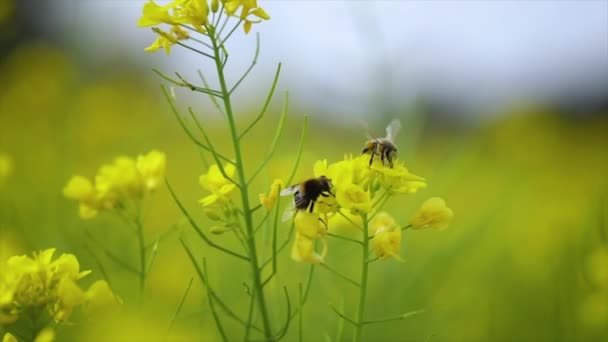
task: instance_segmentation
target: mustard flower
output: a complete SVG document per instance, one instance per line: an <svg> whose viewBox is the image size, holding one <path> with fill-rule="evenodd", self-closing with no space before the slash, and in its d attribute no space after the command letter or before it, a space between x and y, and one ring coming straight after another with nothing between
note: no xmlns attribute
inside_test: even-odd
<svg viewBox="0 0 608 342"><path fill-rule="evenodd" d="M372 249L377 258L384 259L394 258L398 260L402 260L399 256L401 243L401 228L397 222L387 212L381 212L373 218L370 223L370 234L374 237L372 241Z"/></svg>
<svg viewBox="0 0 608 342"><path fill-rule="evenodd" d="M298 211L295 217L294 223L297 232L303 236L312 239L326 235L326 227L321 219L317 213L311 213L307 211Z"/></svg>
<svg viewBox="0 0 608 342"><path fill-rule="evenodd" d="M12 334L7 332L3 337L2 342L18 342L17 338L13 335Z"/></svg>
<svg viewBox="0 0 608 342"><path fill-rule="evenodd" d="M279 195L281 189L284 188L284 182L279 179L275 179L272 184L270 188L269 194L263 193L259 195L260 204L263 205L266 210L270 211L274 206Z"/></svg>
<svg viewBox="0 0 608 342"><path fill-rule="evenodd" d="M425 229L436 229L441 230L446 228L453 218L453 211L447 207L444 200L437 197L427 199L410 220L411 227L416 230Z"/></svg>
<svg viewBox="0 0 608 342"><path fill-rule="evenodd" d="M51 328L46 328L42 329L37 335L34 340L34 342L51 342L55 341L55 331Z"/></svg>
<svg viewBox="0 0 608 342"><path fill-rule="evenodd" d="M229 0L225 2L225 8L226 12L230 15L235 15L239 8L241 9L240 13L239 18L244 21L243 26L245 33L249 33L252 27L252 24L261 22L263 20L269 20L270 16L266 12L265 10L257 5L257 0ZM249 19L251 16L257 17L260 20L252 19L254 20Z"/></svg>
<svg viewBox="0 0 608 342"><path fill-rule="evenodd" d="M82 176L73 176L63 190L64 197L79 201L79 214L81 218L88 219L96 216L99 210L99 205L96 191L90 180Z"/></svg>
<svg viewBox="0 0 608 342"><path fill-rule="evenodd" d="M46 309L56 322L64 322L68 320L75 307L82 305L95 299L97 291L89 294L81 289L77 284L79 280L88 275L91 271L81 271L77 258L71 254L62 254L59 258L52 260L56 249L52 248L35 253L30 257L26 255L10 257L6 262L7 271L0 275L0 286L4 286L0 300L0 319L3 324L9 324L17 320L22 312L33 310L42 310ZM92 288L96 289L104 286L105 280L94 284Z"/></svg>
<svg viewBox="0 0 608 342"><path fill-rule="evenodd" d="M166 168L166 155L160 151L152 150L147 154L138 156L136 166L143 180L144 186L148 191L152 191L156 189L164 177Z"/></svg>
<svg viewBox="0 0 608 342"><path fill-rule="evenodd" d="M200 176L199 182L202 187L212 193L198 201L204 207L210 206L219 201L221 202L227 200L228 196L236 187L230 180L224 177L217 165L212 165L209 169L207 173ZM227 164L224 168L226 175L231 178L234 176L236 170L235 166L231 164Z"/></svg>
<svg viewBox="0 0 608 342"><path fill-rule="evenodd" d="M349 209L354 212L368 213L372 209L371 197L369 191L365 191L361 186L354 184L346 184L336 190L336 200L339 206L346 209Z"/></svg>
<svg viewBox="0 0 608 342"><path fill-rule="evenodd" d="M95 178L95 185L99 198L104 202L107 207L113 207L117 201L123 198L137 198L141 197L143 189L143 180L137 168L135 160L126 156L119 156L112 164L102 165Z"/></svg>
<svg viewBox="0 0 608 342"><path fill-rule="evenodd" d="M293 246L291 252L291 257L294 261L301 262L306 262L314 264L318 264L323 262L325 257L327 253L327 243L324 239L320 239L322 244L322 250L320 254L317 253L314 248L315 240L308 237L304 235L299 232L296 232Z"/></svg>
<svg viewBox="0 0 608 342"><path fill-rule="evenodd" d="M157 4L151 0L143 6L142 15L138 22L137 26L144 27L153 26L165 23L172 24L174 21L173 17L169 14L169 9L175 5L173 3L163 6Z"/></svg>
<svg viewBox="0 0 608 342"><path fill-rule="evenodd" d="M421 189L426 187L425 179L409 172L402 162L395 160L392 167L385 166L380 162L374 162L371 169L377 172L379 182L383 188L388 189L396 193L414 193Z"/></svg>

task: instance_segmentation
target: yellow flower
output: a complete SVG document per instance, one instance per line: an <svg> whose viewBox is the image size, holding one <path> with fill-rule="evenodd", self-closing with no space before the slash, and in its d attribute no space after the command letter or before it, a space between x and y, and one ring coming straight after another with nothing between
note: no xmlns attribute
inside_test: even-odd
<svg viewBox="0 0 608 342"><path fill-rule="evenodd" d="M145 27L158 25L164 23L173 23L174 21L172 17L169 13L169 10L173 4L169 4L165 6L161 6L157 4L152 0L147 3L143 6L142 16L139 20L137 25L141 27Z"/></svg>
<svg viewBox="0 0 608 342"><path fill-rule="evenodd" d="M284 188L284 182L279 179L275 179L271 185L269 194L267 195L264 193L260 194L259 197L260 202L269 212L273 208L278 196L281 189Z"/></svg>
<svg viewBox="0 0 608 342"><path fill-rule="evenodd" d="M12 174L13 167L13 163L11 158L8 155L0 153L0 186L4 183L7 178Z"/></svg>
<svg viewBox="0 0 608 342"><path fill-rule="evenodd" d="M51 328L44 328L44 329L40 331L37 335L34 340L34 342L51 342L55 341L55 331Z"/></svg>
<svg viewBox="0 0 608 342"><path fill-rule="evenodd" d="M183 24L188 24L192 25L201 32L203 32L206 30L202 27L208 22L209 6L207 0L176 0L173 4L175 5L176 21Z"/></svg>
<svg viewBox="0 0 608 342"><path fill-rule="evenodd" d="M121 156L116 158L113 164L103 165L99 170L95 179L95 187L101 200L105 203L106 207L112 207L115 201L120 199L133 197L137 198L141 196L143 188L143 183L142 178L137 168L135 160L125 156Z"/></svg>
<svg viewBox="0 0 608 342"><path fill-rule="evenodd" d="M65 322L71 314L76 306L83 304L85 297L84 293L71 278L62 278L59 282L56 292L57 300L53 306L52 310L55 321L60 322Z"/></svg>
<svg viewBox="0 0 608 342"><path fill-rule="evenodd" d="M13 335L12 334L7 332L4 336L2 342L18 342L17 338Z"/></svg>
<svg viewBox="0 0 608 342"><path fill-rule="evenodd" d="M399 256L401 243L401 228L395 220L386 212L380 212L370 223L370 234L374 237L372 241L372 250L376 256L382 259L387 259L392 257L396 259L401 260Z"/></svg>
<svg viewBox="0 0 608 342"><path fill-rule="evenodd" d="M336 187L336 200L340 207L353 211L367 213L371 210L372 206L370 193L364 190L361 186L354 184L347 184L340 187Z"/></svg>
<svg viewBox="0 0 608 342"><path fill-rule="evenodd" d="M163 178L165 174L166 166L166 155L163 153L156 150L152 150L147 154L138 156L136 166L143 180L144 186L148 191L152 191L156 189Z"/></svg>
<svg viewBox="0 0 608 342"><path fill-rule="evenodd" d="M261 22L263 20L269 20L270 16L266 12L265 10L257 5L257 0L228 0L225 4L225 8L226 12L230 15L236 15L237 10L241 7L239 18L245 22L243 26L245 33L249 33L252 26L252 24ZM250 15L254 16L261 20L249 20Z"/></svg>
<svg viewBox="0 0 608 342"><path fill-rule="evenodd" d="M84 311L87 315L94 315L108 309L116 309L117 305L121 304L121 300L116 297L105 280L98 280L89 287L85 294Z"/></svg>
<svg viewBox="0 0 608 342"><path fill-rule="evenodd" d="M379 181L382 187L389 189L393 192L400 193L414 193L418 190L426 187L425 179L409 172L407 168L400 162L396 160L392 168L384 165L380 162L375 162L371 167L371 169L377 172Z"/></svg>
<svg viewBox="0 0 608 342"><path fill-rule="evenodd" d="M327 244L325 240L321 239L322 246L322 250L320 254L316 253L314 249L314 240L307 237L296 231L294 243L292 247L291 253L291 257L294 261L301 262L306 262L314 264L318 264L323 262L325 257L327 253Z"/></svg>
<svg viewBox="0 0 608 342"><path fill-rule="evenodd" d="M427 199L410 220L410 224L412 228L417 230L422 229L436 229L441 230L446 228L453 218L453 211L447 207L444 200L437 197Z"/></svg>
<svg viewBox="0 0 608 342"><path fill-rule="evenodd" d="M227 199L227 195L231 193L236 187L231 181L223 176L218 166L213 164L209 169L207 173L200 176L199 181L200 185L212 194L201 199L199 202L204 207L212 205L218 201L224 201ZM236 169L233 164L227 164L224 168L226 175L231 178L234 176Z"/></svg>
<svg viewBox="0 0 608 342"><path fill-rule="evenodd" d="M297 232L303 236L312 239L322 236L326 235L326 227L320 219L318 214L305 211L297 211L294 221L295 227Z"/></svg>

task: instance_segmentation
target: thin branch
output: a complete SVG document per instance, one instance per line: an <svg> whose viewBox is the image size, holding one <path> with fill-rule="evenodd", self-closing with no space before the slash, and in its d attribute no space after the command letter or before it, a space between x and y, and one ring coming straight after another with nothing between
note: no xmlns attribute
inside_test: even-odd
<svg viewBox="0 0 608 342"><path fill-rule="evenodd" d="M165 335L165 341L168 336L175 322L181 311L191 288L194 278L195 277L191 277L188 285L181 299L176 311L173 316L170 322L169 326Z"/></svg>
<svg viewBox="0 0 608 342"><path fill-rule="evenodd" d="M283 243L278 249L277 251L277 255L281 253L284 248L288 245L291 238L291 236L294 230L294 224L292 224L292 225L286 239ZM272 258L270 258L264 262L260 267L260 271L264 269L264 267L268 265L272 260Z"/></svg>
<svg viewBox="0 0 608 342"><path fill-rule="evenodd" d="M374 324L387 322L399 320L403 320L411 317L425 312L425 310L415 310L417 311L413 311L402 314L397 316L391 317L382 318L373 320L369 320L361 322L362 325L365 325Z"/></svg>
<svg viewBox="0 0 608 342"><path fill-rule="evenodd" d="M256 33L256 47L254 56L252 61L250 65L243 75L241 77L229 91L228 94L231 95L238 87L241 83L248 75L253 69L257 63L258 55L259 57L260 47L260 38L259 33Z"/></svg>
<svg viewBox="0 0 608 342"><path fill-rule="evenodd" d="M198 226L194 220L190 215L176 195L168 180L165 179L166 184L172 197L182 212L187 218L191 225L202 239L206 242L208 246L215 248L226 253L243 260L249 261L248 257L235 252L219 245L210 240L205 234L202 229Z"/></svg>
<svg viewBox="0 0 608 342"><path fill-rule="evenodd" d="M356 227L358 229L363 232L364 231L362 227L356 223L349 217L343 213L341 212L343 211L338 210L338 214L342 216L350 223Z"/></svg>
<svg viewBox="0 0 608 342"><path fill-rule="evenodd" d="M263 106L262 109L254 121L239 135L239 140L247 133L262 119L266 112L270 103L276 88L278 81L281 69L282 64L279 63L272 83L270 89Z"/></svg>
<svg viewBox="0 0 608 342"><path fill-rule="evenodd" d="M222 41L221 40L220 46L224 46L224 45L226 42L235 31L240 25L243 21L243 19L240 19L237 23L226 36ZM219 34L218 37L219 39Z"/></svg>
<svg viewBox="0 0 608 342"><path fill-rule="evenodd" d="M210 59L214 59L214 56L211 55L198 49L194 48L180 42L181 41L176 41L176 44L204 56L210 58Z"/></svg>
<svg viewBox="0 0 608 342"><path fill-rule="evenodd" d="M217 327L224 342L227 342L228 340L226 333L222 325L218 314L215 308L213 296L209 295L210 289L209 280L207 270L206 261L207 260L203 259L203 271L204 275L207 280L203 283L207 286L206 287L208 294L208 299L209 305Z"/></svg>
<svg viewBox="0 0 608 342"><path fill-rule="evenodd" d="M198 146L208 152L211 152L210 148L198 140L194 136L190 131L181 117L179 113L171 96L164 85L161 85L162 92L167 100L171 109L178 121L180 125L184 131L190 139L192 141ZM219 158L227 162L234 164L234 162L226 157L222 155L218 155Z"/></svg>
<svg viewBox="0 0 608 342"><path fill-rule="evenodd" d="M354 280L346 276L330 267L326 264L324 263L319 264L324 268L336 275L338 277L358 287L360 287L360 284Z"/></svg>
<svg viewBox="0 0 608 342"><path fill-rule="evenodd" d="M239 183L238 183L229 176L227 174L220 160L219 155L220 155L215 149L208 135L203 127L200 123L193 111L191 107L189 107L188 110L191 116L199 130L203 136L205 142L209 148L212 155L215 161L222 176L234 184L240 189L241 187Z"/></svg>
<svg viewBox="0 0 608 342"><path fill-rule="evenodd" d="M287 115L288 109L289 99L288 94L286 91L283 109L280 116L278 125L273 139L267 155L265 158L255 171L254 171L247 184L248 185L253 181L271 159L276 149L279 140L282 134Z"/></svg>
<svg viewBox="0 0 608 342"><path fill-rule="evenodd" d="M329 304L330 308L341 318L346 321L358 327L361 326L360 324L348 317L335 308L330 302Z"/></svg>
<svg viewBox="0 0 608 342"><path fill-rule="evenodd" d="M218 101L217 101L216 97L210 94L209 93L209 97L212 102L216 108L219 112L225 115L225 114ZM197 72L202 81L206 88L210 88L210 85L204 76L204 75L200 69L198 69Z"/></svg>
<svg viewBox="0 0 608 342"><path fill-rule="evenodd" d="M327 233L328 236L344 240L350 242L362 245L363 244L361 241L350 238L343 236L331 233Z"/></svg>
<svg viewBox="0 0 608 342"><path fill-rule="evenodd" d="M273 225L272 249L272 258L271 256L272 264L272 270L270 275L264 280L262 284L262 288L276 275L277 269L277 240L278 220L280 209L280 201L277 200L275 203L275 213ZM280 186L277 191L280 192Z"/></svg>
<svg viewBox="0 0 608 342"><path fill-rule="evenodd" d="M88 229L85 232L85 233L89 239L98 245L98 246L107 257L126 270L134 274L140 275L140 271L126 262L116 255L101 243L102 242L96 239Z"/></svg>
<svg viewBox="0 0 608 342"><path fill-rule="evenodd" d="M197 91L203 93L210 95L208 96L222 97L221 93L217 91L212 89L199 87L192 84L186 80L178 73L176 74L181 81L176 80L157 69L153 68L152 70L158 75L162 78L173 84L178 86L187 88L193 91Z"/></svg>
<svg viewBox="0 0 608 342"><path fill-rule="evenodd" d="M299 166L303 152L305 140L307 135L308 129L308 122L309 118L307 114L305 117L304 115L304 120L301 134L296 161L295 160L294 166L286 184L291 184L294 178Z"/></svg>

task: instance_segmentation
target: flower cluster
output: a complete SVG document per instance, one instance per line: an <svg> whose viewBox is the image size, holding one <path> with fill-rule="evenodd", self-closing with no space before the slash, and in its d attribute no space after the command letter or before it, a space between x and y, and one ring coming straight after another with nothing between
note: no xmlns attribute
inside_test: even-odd
<svg viewBox="0 0 608 342"><path fill-rule="evenodd" d="M7 325L13 323L19 319L21 315L26 313L39 315L46 311L56 322L66 322L76 307L82 307L85 313L90 314L109 304L114 304L118 303L107 283L102 280L94 282L86 292L79 287L78 281L88 275L91 271L81 271L77 258L71 254L63 254L54 260L52 259L56 249L52 248L35 253L30 257L26 255L10 257L2 266L2 271L0 275L0 324Z"/></svg>
<svg viewBox="0 0 608 342"><path fill-rule="evenodd" d="M234 165L229 163L221 168L216 164L210 166L207 172L199 177L199 182L200 186L211 194L200 199L199 202L203 208L205 215L214 221L218 222L218 225L211 227L210 231L215 234L219 234L237 227L239 224L238 216L239 212L232 200L231 195L236 188L236 185L231 180L234 176L236 169Z"/></svg>
<svg viewBox="0 0 608 342"><path fill-rule="evenodd" d="M372 243L372 251L379 259L399 258L402 230L406 228L420 229L431 228L444 229L454 216L452 210L446 207L443 199L433 198L427 201L411 220L410 225L403 227L386 212L380 212L386 201L393 195L414 193L426 186L425 179L409 172L402 162L395 160L392 167L383 164L378 158L370 165L370 155L362 155L357 157L347 156L343 160L330 164L325 160L317 161L312 169L315 177L325 176L332 181L331 196L317 198L313 212L300 210L295 217L296 236L292 250L292 258L297 261L321 263L327 252L327 244L323 238L326 234L328 219L334 217L331 221L345 220L363 230L360 224L366 222ZM313 247L316 239L321 239L323 249L321 253L316 253Z"/></svg>
<svg viewBox="0 0 608 342"><path fill-rule="evenodd" d="M256 0L175 0L163 6L151 1L144 5L142 15L138 22L139 27L149 27L163 24L170 25L171 28L169 32L156 28L155 32L160 36L145 51L152 52L163 47L168 55L170 48L180 40L188 39L189 35L181 27L186 27L202 34L210 34L208 32L215 23L211 22L210 14L219 15L225 13L227 17L234 17L239 20L237 25L243 22L243 28L246 34L252 29L252 24L271 19L263 8L259 7Z"/></svg>
<svg viewBox="0 0 608 342"><path fill-rule="evenodd" d="M117 157L113 163L101 166L95 178L94 184L88 178L76 175L71 178L62 193L68 198L79 201L79 211L81 218L88 219L97 215L99 211L120 208L127 209L132 202L136 204L142 197L144 193L154 191L159 185L164 176L166 167L166 157L164 153L154 150L145 155L141 155L134 159L124 156Z"/></svg>

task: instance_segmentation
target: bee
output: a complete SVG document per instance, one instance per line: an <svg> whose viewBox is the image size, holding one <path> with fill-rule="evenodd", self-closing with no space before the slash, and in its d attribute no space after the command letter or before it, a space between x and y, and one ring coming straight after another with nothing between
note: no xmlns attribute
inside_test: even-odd
<svg viewBox="0 0 608 342"><path fill-rule="evenodd" d="M283 218L288 218L293 215L293 211L306 210L312 213L313 212L315 203L319 197L329 197L334 195L331 191L333 186L331 180L325 176L321 176L317 178L312 178L298 184L288 187L281 191L280 195L283 196L294 194L293 204L294 208L286 212Z"/></svg>
<svg viewBox="0 0 608 342"><path fill-rule="evenodd" d="M385 160L392 169L393 165L393 162L397 155L397 148L394 141L401 127L401 122L397 119L393 119L386 128L386 136L381 138L375 138L371 137L365 144L362 150L362 154L371 154L369 165L371 166L375 156L379 156L384 166Z"/></svg>

